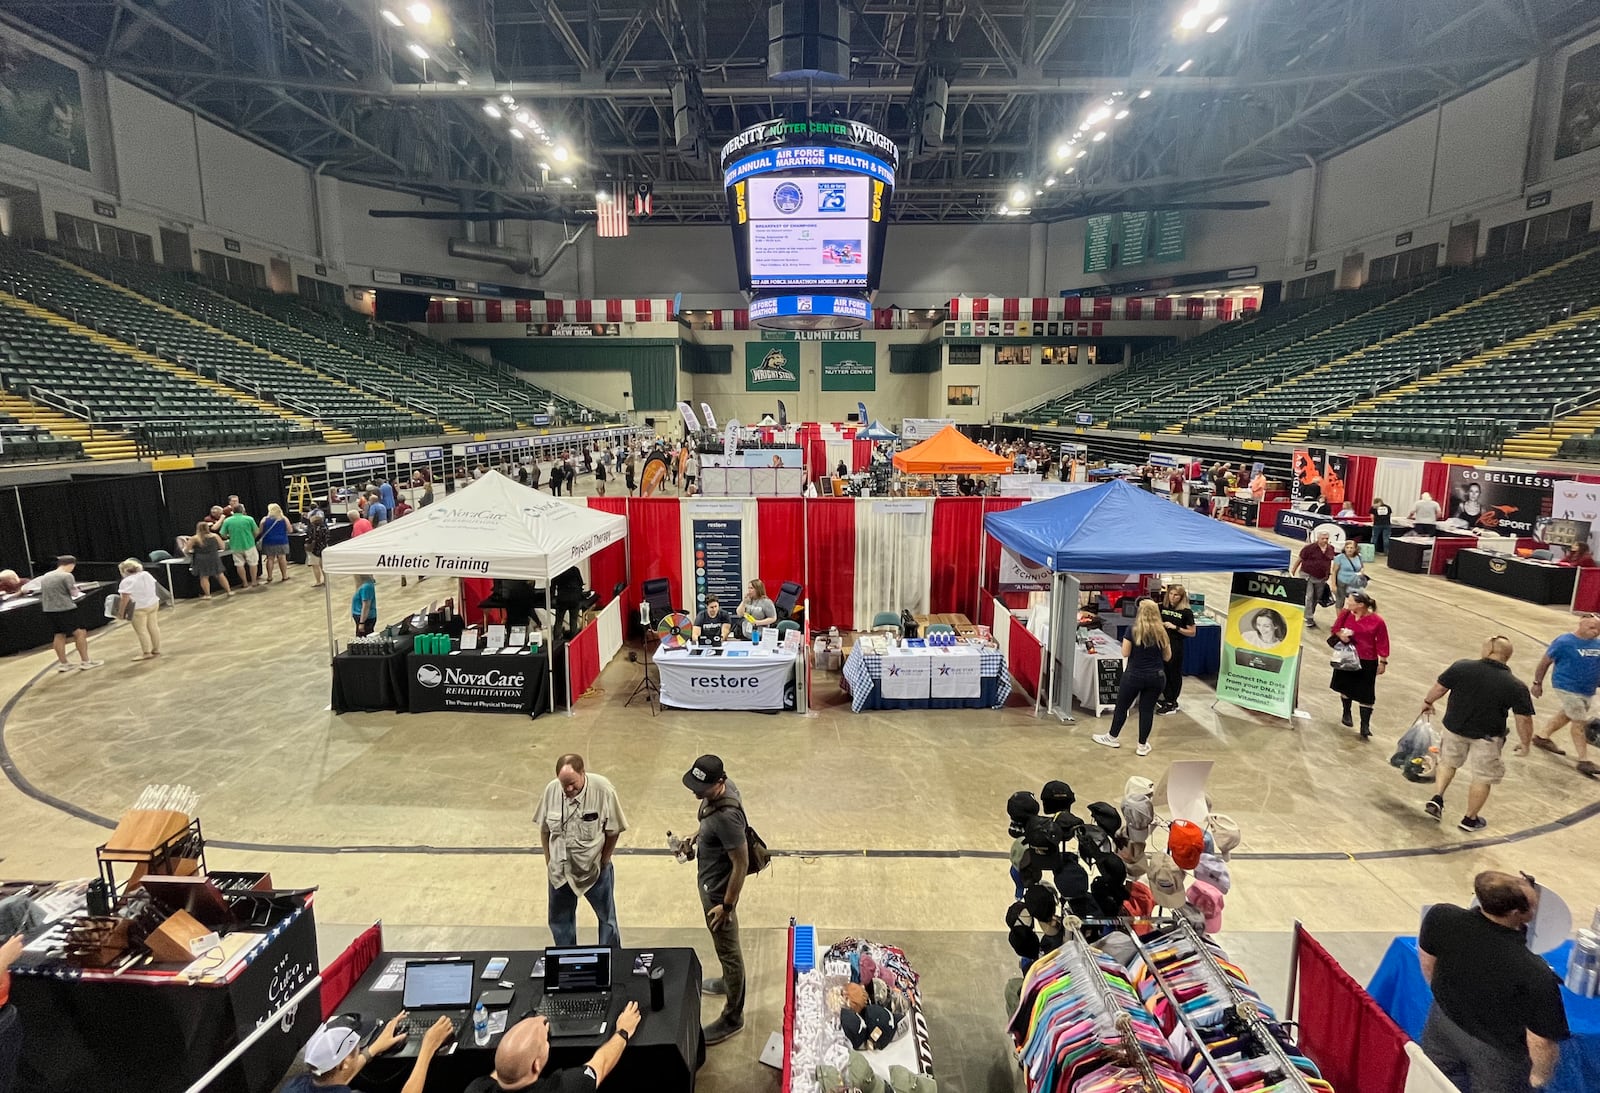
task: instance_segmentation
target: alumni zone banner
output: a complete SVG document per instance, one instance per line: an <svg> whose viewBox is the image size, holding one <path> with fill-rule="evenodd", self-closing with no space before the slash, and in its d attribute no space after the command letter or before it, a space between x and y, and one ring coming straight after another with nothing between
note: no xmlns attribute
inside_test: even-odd
<svg viewBox="0 0 1600 1093"><path fill-rule="evenodd" d="M1233 579L1228 617L1224 632L1216 693L1219 701L1289 719L1295 712L1304 614L1305 580L1266 573L1235 573Z"/></svg>

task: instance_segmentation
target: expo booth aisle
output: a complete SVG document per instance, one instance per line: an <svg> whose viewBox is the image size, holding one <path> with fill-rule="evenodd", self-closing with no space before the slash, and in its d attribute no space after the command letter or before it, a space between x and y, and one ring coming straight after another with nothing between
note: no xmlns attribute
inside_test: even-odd
<svg viewBox="0 0 1600 1093"><path fill-rule="evenodd" d="M374 574L496 579L542 584L546 611L550 612L550 580L624 538L628 523L622 517L545 494L491 471L462 489L410 516L324 551L324 569L328 576ZM504 645L466 649L454 640L448 652L413 651L411 637L379 638L377 654L335 653L330 591L328 605L330 653L333 657L335 708L340 708L341 676L362 669L389 681L400 708L418 712L536 712L555 709L555 652L551 642L508 626ZM621 647L620 607L613 600L589 628L568 645L565 686L580 693L598 674L602 646ZM485 637L499 636L501 628L490 628Z"/></svg>
<svg viewBox="0 0 1600 1093"><path fill-rule="evenodd" d="M1052 576L1047 621L1040 636L1013 619L1004 627L1009 610L996 600L987 600L997 638L1006 629L1005 645L1020 681L1022 663L1038 663L1037 693L1051 714L1070 720L1073 697L1096 709L1102 681L1098 663L1109 660L1110 652L1085 658L1086 672L1077 663L1080 575L1271 571L1287 569L1290 553L1239 528L1207 518L1120 480L983 517L985 530L999 543L1036 567L1047 568Z"/></svg>

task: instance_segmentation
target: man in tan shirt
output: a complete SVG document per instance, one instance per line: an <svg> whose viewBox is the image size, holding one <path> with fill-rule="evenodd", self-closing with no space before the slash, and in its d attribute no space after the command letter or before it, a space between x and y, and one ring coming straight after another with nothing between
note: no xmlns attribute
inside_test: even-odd
<svg viewBox="0 0 1600 1093"><path fill-rule="evenodd" d="M556 777L545 787L534 816L547 866L549 890L548 924L557 946L577 945L576 910L579 897L585 897L599 919L599 946L621 947L614 897L614 873L611 861L619 836L628 826L613 785L605 777L586 771L582 755L565 753L556 762Z"/></svg>

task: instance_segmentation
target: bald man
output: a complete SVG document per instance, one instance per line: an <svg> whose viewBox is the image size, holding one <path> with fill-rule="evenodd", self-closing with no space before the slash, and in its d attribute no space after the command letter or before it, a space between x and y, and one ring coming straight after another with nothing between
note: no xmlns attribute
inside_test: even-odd
<svg viewBox="0 0 1600 1093"><path fill-rule="evenodd" d="M1423 700L1422 713L1432 716L1434 704L1448 693L1436 778L1436 794L1425 804L1426 813L1437 820L1443 816L1445 793L1458 768L1466 767L1470 778L1466 812L1457 827L1472 834L1488 826L1480 814L1493 786L1502 780L1505 772L1502 753L1508 737L1507 713L1514 714L1519 741L1513 754L1526 756L1532 736L1534 707L1528 686L1514 676L1507 665L1514 651L1511 641L1501 634L1485 641L1480 660L1463 659L1452 664L1440 675Z"/></svg>
<svg viewBox="0 0 1600 1093"><path fill-rule="evenodd" d="M545 1070L550 1053L548 1020L542 1016L528 1017L512 1026L502 1037L496 1051L494 1072L470 1082L463 1093L510 1093L515 1090L530 1093L593 1093L613 1070L640 1023L641 1013L637 1003L630 1001L617 1018L615 1032L582 1068Z"/></svg>

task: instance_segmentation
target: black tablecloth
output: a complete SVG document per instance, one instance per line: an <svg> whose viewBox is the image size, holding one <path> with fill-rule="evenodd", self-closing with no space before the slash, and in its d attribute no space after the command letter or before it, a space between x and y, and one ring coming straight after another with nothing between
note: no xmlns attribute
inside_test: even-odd
<svg viewBox="0 0 1600 1093"><path fill-rule="evenodd" d="M630 1090L652 1093L688 1093L694 1089L696 1072L704 1062L705 1050L700 1023L700 963L694 949L665 948L650 950L622 949L614 952L612 1020L628 999L639 1002L643 1020L605 1084L608 1093ZM385 967L396 958L472 957L475 963L474 995L496 984L477 978L489 958L505 955L509 962L501 979L514 983L516 992L509 1011L508 1026L535 1009L542 996L542 981L530 978L539 951L482 953L381 953L337 1010L342 1013L358 1013L370 1023L393 1016L402 1000L400 992L374 992L372 986ZM494 1035L483 1048L473 1044L470 1022L459 1033L455 1053L437 1057L430 1068L425 1089L434 1093L458 1093L469 1081L490 1071L499 1037ZM371 1061L355 1084L355 1089L397 1090L410 1070L420 1036L413 1036L399 1051L400 1057L379 1056ZM583 1065L610 1035L589 1039L552 1041L549 1069ZM662 1011L651 1012L648 979L630 973L639 951L654 952L654 965L664 970L665 999Z"/></svg>
<svg viewBox="0 0 1600 1093"><path fill-rule="evenodd" d="M21 964L13 976L11 998L23 1022L21 1065L16 1088L31 1093L83 1093L88 1090L115 1090L119 1093L181 1093L318 972L315 926L310 906L303 908L229 984L190 985L180 979L157 984L117 979L106 981L29 975ZM278 1022L244 1057L209 1086L208 1093L264 1093L276 1088L300 1047L320 1022L319 994L315 991L299 1004L286 1029Z"/></svg>
<svg viewBox="0 0 1600 1093"><path fill-rule="evenodd" d="M8 600L0 606L0 655L8 655L50 645L55 633L52 620L41 610L37 595ZM104 597L116 590L115 582L93 583L78 602L74 613L76 624L87 630L96 630L109 622L104 613Z"/></svg>
<svg viewBox="0 0 1600 1093"><path fill-rule="evenodd" d="M1474 549L1461 550L1455 557L1456 577L1462 583L1537 604L1570 606L1578 574L1575 567L1539 563L1510 555Z"/></svg>
<svg viewBox="0 0 1600 1093"><path fill-rule="evenodd" d="M292 564L306 564L306 537L304 532L291 532L289 544L289 559ZM353 528L350 522L328 524L328 545L336 545L349 539Z"/></svg>
<svg viewBox="0 0 1600 1093"><path fill-rule="evenodd" d="M544 649L538 653L492 654L481 650L442 655L410 655L405 670L405 682L410 691L408 709L414 713L443 712L468 713L527 713L535 717L550 709L551 673Z"/></svg>
<svg viewBox="0 0 1600 1093"><path fill-rule="evenodd" d="M339 653L333 660L331 705L335 713L393 710L406 711L409 700L407 664L408 651L402 650L384 655L357 655L347 651Z"/></svg>
<svg viewBox="0 0 1600 1093"><path fill-rule="evenodd" d="M1386 563L1388 568L1409 573L1426 573L1432 544L1409 541L1397 538L1390 538L1388 545Z"/></svg>

